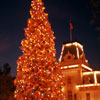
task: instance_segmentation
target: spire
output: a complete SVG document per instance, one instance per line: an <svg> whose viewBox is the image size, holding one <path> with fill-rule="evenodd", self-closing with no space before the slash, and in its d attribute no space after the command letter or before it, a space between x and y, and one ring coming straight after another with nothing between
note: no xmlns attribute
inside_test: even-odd
<svg viewBox="0 0 100 100"><path fill-rule="evenodd" d="M70 42L72 42L72 33L73 27L72 22L71 20L69 24L70 26Z"/></svg>

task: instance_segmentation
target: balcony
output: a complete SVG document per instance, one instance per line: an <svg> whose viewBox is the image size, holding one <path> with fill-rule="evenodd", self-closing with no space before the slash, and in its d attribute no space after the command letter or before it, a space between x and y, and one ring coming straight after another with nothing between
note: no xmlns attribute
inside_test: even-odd
<svg viewBox="0 0 100 100"><path fill-rule="evenodd" d="M82 85L78 85L76 86L77 88L88 87L100 87L100 71L93 71L91 72L84 72L83 75L83 84Z"/></svg>

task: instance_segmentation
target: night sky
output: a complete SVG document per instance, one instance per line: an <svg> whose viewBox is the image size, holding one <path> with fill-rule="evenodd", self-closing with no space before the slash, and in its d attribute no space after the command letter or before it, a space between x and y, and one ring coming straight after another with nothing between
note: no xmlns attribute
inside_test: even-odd
<svg viewBox="0 0 100 100"><path fill-rule="evenodd" d="M100 55L100 41L97 39L100 34L99 32L95 30L95 25L91 25L89 22L89 21L91 18L91 12L89 8L87 6L87 0L43 0L44 3L46 8L45 13L46 11L49 15L49 20L51 24L53 30L55 34L54 34L56 38L55 42L57 53L57 59L59 58L63 42L69 42L69 32L70 34L69 27L69 23L71 19L74 27L73 34L73 41L77 41L81 43L84 47L85 54L87 59L88 59L90 66L91 67L96 70L100 70L100 59L99 61ZM11 69L12 75L16 75L16 66L17 68L16 62L18 58L22 53L22 52L19 48L21 41L24 37L24 29L27 25L27 19L30 18L30 14L29 13L31 0L2 0L0 3L0 66L3 66L4 63L9 63L11 67Z"/></svg>

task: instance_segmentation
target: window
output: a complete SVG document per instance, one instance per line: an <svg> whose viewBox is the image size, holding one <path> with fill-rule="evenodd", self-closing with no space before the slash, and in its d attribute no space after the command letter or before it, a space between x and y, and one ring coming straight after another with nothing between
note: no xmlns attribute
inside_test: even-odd
<svg viewBox="0 0 100 100"><path fill-rule="evenodd" d="M97 74L97 82L100 83L100 74Z"/></svg>
<svg viewBox="0 0 100 100"><path fill-rule="evenodd" d="M72 100L72 91L68 91L68 100Z"/></svg>
<svg viewBox="0 0 100 100"><path fill-rule="evenodd" d="M77 100L77 94L74 94L74 100Z"/></svg>
<svg viewBox="0 0 100 100"><path fill-rule="evenodd" d="M90 100L90 93L86 93L86 100Z"/></svg>
<svg viewBox="0 0 100 100"><path fill-rule="evenodd" d="M71 77L69 75L67 78L67 84L71 84Z"/></svg>
<svg viewBox="0 0 100 100"><path fill-rule="evenodd" d="M83 79L83 83L86 84L94 83L94 75L92 74L88 75L84 75Z"/></svg>

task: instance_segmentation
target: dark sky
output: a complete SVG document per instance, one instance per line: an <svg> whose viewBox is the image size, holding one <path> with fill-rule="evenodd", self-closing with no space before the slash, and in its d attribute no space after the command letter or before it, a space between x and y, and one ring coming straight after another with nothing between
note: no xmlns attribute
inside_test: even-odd
<svg viewBox="0 0 100 100"><path fill-rule="evenodd" d="M99 61L100 53L100 41L97 40L97 39L100 34L97 30L96 32L94 25L89 24L89 20L91 19L91 12L89 8L87 6L87 0L43 0L44 4L45 2L46 11L49 15L49 20L52 26L52 28L55 33L56 39L55 41L57 53L57 58L59 58L62 46L62 43L66 41L67 43L69 40L69 22L71 18L74 27L73 34L73 41L79 41L84 47L84 49L86 57L89 61L90 66L94 69L99 70L100 70L100 59ZM0 66L3 66L4 63L9 63L12 69L12 75L16 75L16 61L21 54L21 50L19 48L21 41L24 37L24 29L27 25L27 20L30 16L29 13L31 0L3 0L0 3Z"/></svg>

